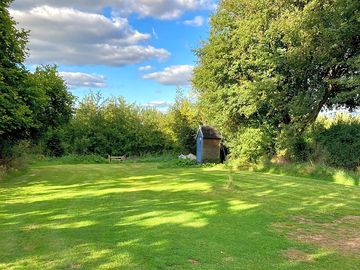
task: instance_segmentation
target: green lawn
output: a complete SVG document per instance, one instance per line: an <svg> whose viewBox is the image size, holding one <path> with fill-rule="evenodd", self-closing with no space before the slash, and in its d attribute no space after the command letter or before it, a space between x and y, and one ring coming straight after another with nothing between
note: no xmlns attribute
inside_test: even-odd
<svg viewBox="0 0 360 270"><path fill-rule="evenodd" d="M81 165L57 165L33 167L24 175L10 178L0 184L0 269L347 269L360 269L360 188L303 178L278 176L268 174L239 172L234 175L234 186L227 188L228 172L219 168L170 168L158 169L155 163L125 163L121 164Z"/></svg>

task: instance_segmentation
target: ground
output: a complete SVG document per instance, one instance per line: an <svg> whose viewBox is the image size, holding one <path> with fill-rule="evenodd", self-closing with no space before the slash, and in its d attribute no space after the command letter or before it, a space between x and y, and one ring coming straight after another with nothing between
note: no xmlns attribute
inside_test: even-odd
<svg viewBox="0 0 360 270"><path fill-rule="evenodd" d="M360 214L359 187L342 185L311 179L257 173L239 172L230 177L227 170L219 168L165 168L154 163L128 163L123 164L79 165L53 165L32 167L27 173L9 178L0 184L0 269L246 269L360 269Z"/></svg>

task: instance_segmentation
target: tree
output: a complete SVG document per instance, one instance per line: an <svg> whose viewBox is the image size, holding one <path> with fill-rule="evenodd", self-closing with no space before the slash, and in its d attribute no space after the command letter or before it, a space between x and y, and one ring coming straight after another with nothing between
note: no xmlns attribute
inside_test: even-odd
<svg viewBox="0 0 360 270"><path fill-rule="evenodd" d="M98 154L105 155L109 154L116 155L136 155L148 153L160 153L171 148L172 145L163 128L165 115L158 111L152 108L144 108L135 104L128 104L123 97L110 97L105 99L99 94L90 93L81 100L70 123L67 127L65 132L70 151L79 154Z"/></svg>
<svg viewBox="0 0 360 270"><path fill-rule="evenodd" d="M360 23L359 19L360 2L356 0L298 0L294 1L276 0L272 1L262 0L257 1L247 0L223 0L211 21L210 39L196 52L199 59L198 65L194 71L193 85L199 94L199 99L202 106L211 110L211 121L225 134L233 134L244 128L258 128L276 140L278 149L285 149L289 147L287 138L301 135L305 128L315 121L322 108L343 107L354 109L360 106Z"/></svg>
<svg viewBox="0 0 360 270"><path fill-rule="evenodd" d="M178 148L182 151L190 152L195 154L196 142L196 132L198 127L199 121L195 104L188 98L184 96L183 92L178 88L176 99L174 104L170 108L168 113L169 121L170 128L175 138L176 143Z"/></svg>
<svg viewBox="0 0 360 270"><path fill-rule="evenodd" d="M27 31L15 29L15 21L11 18L7 9L11 1L6 0L0 2L0 159L7 155L8 150L14 141L22 137L26 134L26 130L33 125L31 110L28 103L31 103L31 95L24 85L28 73L24 67L23 62L26 56Z"/></svg>
<svg viewBox="0 0 360 270"><path fill-rule="evenodd" d="M24 61L26 54L26 50L27 34L24 30L20 31L15 28L15 21L11 18L7 9L10 1L2 1L0 4L0 90L0 110L1 114L0 123L0 135L5 136L9 136L13 131L18 130L29 125L29 109L26 103L26 92L23 86L23 83L27 75L27 73L22 63Z"/></svg>
<svg viewBox="0 0 360 270"><path fill-rule="evenodd" d="M50 66L41 66L37 67L34 73L30 73L27 82L27 86L30 91L37 94L36 98L31 107L33 115L35 126L32 131L36 137L41 138L42 135L50 129L55 129L62 126L70 121L71 117L72 117L74 97L68 89L66 84L62 77L60 77L57 70L57 66Z"/></svg>
<svg viewBox="0 0 360 270"><path fill-rule="evenodd" d="M16 23L10 16L8 10L9 5L12 1L7 0L0 3L0 117L0 160L12 155L11 154L13 145L20 139L41 139L49 129L54 130L68 122L71 117L72 111L73 97L68 90L66 85L62 78L58 75L56 66L48 66L38 67L34 73L27 71L23 63L27 54L26 44L28 40L28 32L24 30L16 30Z"/></svg>

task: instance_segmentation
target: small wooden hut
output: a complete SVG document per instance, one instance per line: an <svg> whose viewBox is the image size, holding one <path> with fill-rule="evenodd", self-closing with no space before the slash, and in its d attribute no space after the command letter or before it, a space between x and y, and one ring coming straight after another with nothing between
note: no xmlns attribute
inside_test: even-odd
<svg viewBox="0 0 360 270"><path fill-rule="evenodd" d="M200 125L196 136L197 148L197 162L200 163L209 162L216 163L220 163L220 153L221 141L222 137L213 127Z"/></svg>

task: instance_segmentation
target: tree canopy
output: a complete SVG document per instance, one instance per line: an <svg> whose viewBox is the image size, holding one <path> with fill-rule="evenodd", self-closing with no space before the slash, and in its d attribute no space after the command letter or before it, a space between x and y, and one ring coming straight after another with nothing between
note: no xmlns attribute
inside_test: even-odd
<svg viewBox="0 0 360 270"><path fill-rule="evenodd" d="M212 117L208 120L226 133L234 133L245 127L258 128L278 138L285 134L290 137L301 133L309 124L313 123L321 110L325 108L342 107L353 109L360 107L360 2L356 0L276 0L272 1L262 0L223 0L211 20L211 29L209 39L197 50L198 64L194 71L193 87L197 90L202 107L212 111L207 114Z"/></svg>
<svg viewBox="0 0 360 270"><path fill-rule="evenodd" d="M47 66L37 67L35 72L30 72L25 68L24 63L27 53L26 45L28 40L28 32L24 30L19 30L15 27L16 23L11 17L8 11L9 4L13 1L2 1L0 4L0 116L0 160L11 155L12 146L21 139L40 139L48 130L56 128L68 122L71 118L73 102L73 97L70 93L64 81L57 72L56 66Z"/></svg>
<svg viewBox="0 0 360 270"><path fill-rule="evenodd" d="M27 32L23 30L20 31L15 28L15 21L11 18L7 9L10 1L1 1L0 6L0 91L0 113L2 117L0 119L0 135L1 141L14 136L21 133L33 124L31 114L30 103L29 105L31 95L26 88L24 83L28 73L23 65L26 55Z"/></svg>

